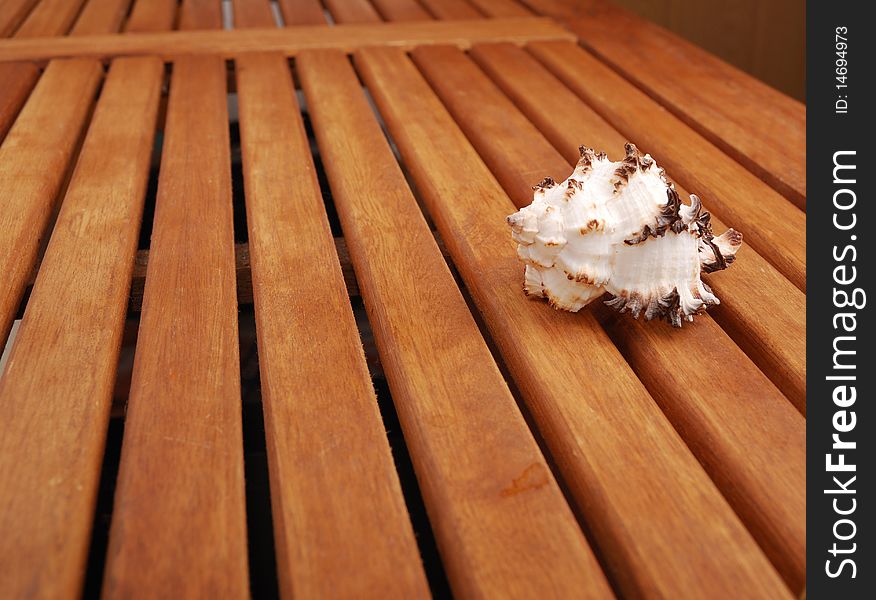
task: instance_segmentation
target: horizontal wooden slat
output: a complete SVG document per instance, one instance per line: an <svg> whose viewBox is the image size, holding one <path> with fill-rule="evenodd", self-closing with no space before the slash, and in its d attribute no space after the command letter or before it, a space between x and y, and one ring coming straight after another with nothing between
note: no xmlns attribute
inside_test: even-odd
<svg viewBox="0 0 876 600"><path fill-rule="evenodd" d="M28 63L1 63L0 68L0 81L4 82L0 92L0 141L1 143L34 86L39 76L39 70L35 65Z"/></svg>
<svg viewBox="0 0 876 600"><path fill-rule="evenodd" d="M102 72L99 63L87 60L53 61L46 69L0 148L0 344L5 342L26 282L35 264L44 232L52 217L56 199L63 185L82 130L86 122Z"/></svg>
<svg viewBox="0 0 876 600"><path fill-rule="evenodd" d="M799 206L805 208L806 181L805 166L805 105L791 98L688 41L604 0L588 0L575 3L574 16L566 21L571 30L580 36L582 44L657 99L671 111ZM564 11L548 10L547 15L571 17L573 3L568 2Z"/></svg>
<svg viewBox="0 0 876 600"><path fill-rule="evenodd" d="M273 51L293 56L304 49L336 49L351 52L358 48L377 45L393 46L408 49L425 44L451 44L466 48L477 42L509 42L520 44L536 40L571 40L575 37L548 18L512 18L462 21L441 21L337 25L332 27L306 25L284 28L225 31L178 31L116 35L101 35L44 39L0 40L0 61L19 60L42 60L68 56L106 58L131 55L155 55L167 60L190 54L206 54L229 58L251 51Z"/></svg>
<svg viewBox="0 0 876 600"><path fill-rule="evenodd" d="M664 411L796 592L801 591L805 577L805 423L803 418L708 315L697 316L695 324L686 323L679 332L662 323L638 324L627 315L604 319L611 337L618 342L640 379L644 382ZM561 182L575 166L566 160L463 52L455 48L432 46L414 50L414 60L518 208L532 203L532 185L551 174ZM736 384L740 379L748 383L743 391ZM767 468L771 461L782 464L777 468ZM768 423L756 430L751 423Z"/></svg>
<svg viewBox="0 0 876 600"><path fill-rule="evenodd" d="M0 384L0 506L0 529L4 532L0 542L0 588L4 597L78 597L84 577L110 408L127 305L127 296L143 205L164 67L156 58L121 59L112 65L43 261L40 273Z"/></svg>
<svg viewBox="0 0 876 600"><path fill-rule="evenodd" d="M336 53L306 53L297 60L320 148L382 360L451 585L459 597L604 597L612 595L587 544L523 419L434 240L345 55Z"/></svg>
<svg viewBox="0 0 876 600"><path fill-rule="evenodd" d="M529 46L530 51L598 113L643 150L650 153L687 189L701 196L706 205L724 221L744 234L746 241L799 288L805 291L805 214L767 185L645 94L579 46L566 42L537 42Z"/></svg>
<svg viewBox="0 0 876 600"><path fill-rule="evenodd" d="M795 405L805 415L805 295L751 248L745 244L732 268L707 278L709 283L724 302L710 313ZM572 165L579 157L578 147L583 144L607 152L614 160L621 160L626 139L521 48L503 44L479 46L473 49L472 56L564 157ZM713 214L712 221L715 230L721 232L728 227ZM683 188L677 186L682 198L689 196ZM568 173L557 173L564 178Z"/></svg>
<svg viewBox="0 0 876 600"><path fill-rule="evenodd" d="M241 598L249 596L237 316L235 297L229 135L226 101L226 64L219 58L189 58L174 64L164 139L147 281L127 412L103 588L106 597L212 597Z"/></svg>
<svg viewBox="0 0 876 600"><path fill-rule="evenodd" d="M236 61L242 152L261 375L279 579L284 598L350 597L412 598L428 596L428 587L407 513L340 268L286 57L278 55L250 55Z"/></svg>
<svg viewBox="0 0 876 600"><path fill-rule="evenodd" d="M636 597L668 597L739 596L773 598L790 596L781 579L590 313L561 313L540 302L529 301L520 290L521 271L504 218L515 208L466 139L404 54L395 49L367 49L356 53L357 65L400 151L406 165L533 416L621 592Z"/></svg>

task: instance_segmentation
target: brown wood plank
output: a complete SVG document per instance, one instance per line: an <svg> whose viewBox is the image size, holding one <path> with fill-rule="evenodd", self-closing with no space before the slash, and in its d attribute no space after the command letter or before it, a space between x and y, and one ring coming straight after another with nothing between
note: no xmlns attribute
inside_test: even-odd
<svg viewBox="0 0 876 600"><path fill-rule="evenodd" d="M87 0L69 35L88 35L102 33L111 33L117 31L121 28L132 0Z"/></svg>
<svg viewBox="0 0 876 600"><path fill-rule="evenodd" d="M321 25L326 23L326 20L322 6L319 0L279 0L280 10L286 26L307 25Z"/></svg>
<svg viewBox="0 0 876 600"><path fill-rule="evenodd" d="M103 452L146 186L164 67L157 59L139 58L117 60L110 70L5 371L0 382L0 482L0 529L5 533L0 541L0 587L5 597L77 597L81 592L91 538L94 507L103 459Z"/></svg>
<svg viewBox="0 0 876 600"><path fill-rule="evenodd" d="M794 404L805 414L805 295L751 248L744 246L734 267L709 278L709 283L724 302L709 312ZM578 146L582 144L606 151L616 160L622 159L622 149L626 139L528 54L518 47L502 44L478 46L472 50L472 57L569 162L574 164L579 157ZM726 225L714 215L712 220L716 231L725 231ZM683 198L689 196L684 189L676 186ZM750 307L769 307L769 310L754 310Z"/></svg>
<svg viewBox="0 0 876 600"><path fill-rule="evenodd" d="M0 11L0 39L12 35L25 19L39 0L5 0Z"/></svg>
<svg viewBox="0 0 876 600"><path fill-rule="evenodd" d="M53 61L48 66L0 147L0 343L5 343L27 280L36 262L43 234L52 216L57 197L60 192L90 110L102 72L99 63L86 60Z"/></svg>
<svg viewBox="0 0 876 600"><path fill-rule="evenodd" d="M305 53L297 62L332 191L403 428L453 590L462 597L605 597L612 594L521 415L461 295L345 56L340 53Z"/></svg>
<svg viewBox="0 0 876 600"><path fill-rule="evenodd" d="M487 16L492 18L515 17L524 17L531 16L533 13L521 3L516 0L470 0L468 1Z"/></svg>
<svg viewBox="0 0 876 600"><path fill-rule="evenodd" d="M31 63L0 63L0 81L5 82L0 91L0 141L1 143L36 83L39 76L39 69Z"/></svg>
<svg viewBox="0 0 876 600"><path fill-rule="evenodd" d="M329 11L336 23L348 24L365 23L377 23L383 21L373 5L369 0L323 0L326 7Z"/></svg>
<svg viewBox="0 0 876 600"><path fill-rule="evenodd" d="M284 597L429 597L428 587L380 415L334 245L286 57L278 54L241 57L236 63L244 173L263 400L264 405L279 580Z"/></svg>
<svg viewBox="0 0 876 600"><path fill-rule="evenodd" d="M356 53L357 65L401 153L403 159L536 422L622 594L647 597L745 596L771 598L790 596L781 579L591 314L558 313L544 303L527 300L520 290L521 270L504 220L515 208L411 62L398 49L372 48Z"/></svg>
<svg viewBox="0 0 876 600"><path fill-rule="evenodd" d="M474 19L482 17L482 14L466 0L421 0L421 2L426 8L435 18L443 20Z"/></svg>
<svg viewBox="0 0 876 600"><path fill-rule="evenodd" d="M398 22L401 21L429 21L433 18L429 12L416 0L371 0L377 10L385 20Z"/></svg>
<svg viewBox="0 0 876 600"><path fill-rule="evenodd" d="M706 314L677 331L662 323L643 324L624 315L602 319L637 373L675 426L795 592L801 592L805 579L805 420L718 326ZM570 164L463 52L455 48L434 46L415 49L413 59L518 208L532 203L532 185L551 174L561 180L568 176L577 160ZM519 70L510 71L516 78Z"/></svg>
<svg viewBox="0 0 876 600"><path fill-rule="evenodd" d="M656 24L641 18L604 0L588 0L562 3L527 0L536 8L546 5L543 14L565 19L570 29L580 36L582 44L657 100L677 116L796 204L805 209L806 182L805 165L805 105Z"/></svg>
<svg viewBox="0 0 876 600"><path fill-rule="evenodd" d="M178 29L183 30L206 29L222 29L223 25L222 8L221 0L183 0L179 10L179 18Z"/></svg>
<svg viewBox="0 0 876 600"><path fill-rule="evenodd" d="M41 0L15 33L15 37L57 36L66 34L79 14L83 0Z"/></svg>
<svg viewBox="0 0 876 600"><path fill-rule="evenodd" d="M284 28L220 31L172 31L117 35L103 35L41 39L0 40L0 61L44 60L68 56L76 56L106 59L118 56L146 55L157 56L167 61L186 55L213 55L228 59L245 52L280 52L292 57L303 49L338 49L349 53L361 47L383 45L407 49L426 44L450 44L467 48L476 43L503 42L522 44L538 40L567 40L575 37L549 19L527 18L360 24L329 26L306 25Z"/></svg>
<svg viewBox="0 0 876 600"><path fill-rule="evenodd" d="M529 50L599 114L644 151L650 152L673 177L687 188L702 197L705 204L724 221L743 233L747 244L756 250L799 288L805 291L805 214L790 202L623 78L579 46L565 42L537 42L529 46Z"/></svg>
<svg viewBox="0 0 876 600"><path fill-rule="evenodd" d="M255 28L267 28L276 27L276 23L271 8L269 0L232 0L233 27L236 29Z"/></svg>
<svg viewBox="0 0 876 600"><path fill-rule="evenodd" d="M104 595L108 597L247 597L249 592L244 484L237 316L235 297L229 137L226 103L226 66L220 58L182 58L174 64L164 139L147 280L129 400L106 565Z"/></svg>
<svg viewBox="0 0 876 600"><path fill-rule="evenodd" d="M134 4L127 21L125 31L131 33L164 31L173 29L178 8L177 0L133 0Z"/></svg>

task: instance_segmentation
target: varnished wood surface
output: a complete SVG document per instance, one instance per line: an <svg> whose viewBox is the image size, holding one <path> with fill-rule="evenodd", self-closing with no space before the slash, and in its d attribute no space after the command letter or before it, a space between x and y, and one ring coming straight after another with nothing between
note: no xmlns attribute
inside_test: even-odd
<svg viewBox="0 0 876 600"><path fill-rule="evenodd" d="M126 421L105 574L104 593L108 598L152 596L198 597L248 597L239 358L231 203L231 182L224 60L216 58L185 58L174 63L145 294Z"/></svg>
<svg viewBox="0 0 876 600"><path fill-rule="evenodd" d="M176 0L132 0L132 7L125 26L125 32L130 33L165 31L173 28L176 21L178 5Z"/></svg>
<svg viewBox="0 0 876 600"><path fill-rule="evenodd" d="M34 86L39 76L39 71L36 66L30 63L1 63L0 68L0 79L4 84L0 91L0 144L4 138Z"/></svg>
<svg viewBox="0 0 876 600"><path fill-rule="evenodd" d="M536 42L528 46L531 52L604 118L642 150L652 154L672 176L689 190L701 196L713 212L731 226L745 232L746 241L799 288L805 291L805 214L790 202L646 95L579 46L566 42Z"/></svg>
<svg viewBox="0 0 876 600"><path fill-rule="evenodd" d="M15 37L19 38L49 35L54 36L66 34L78 15L84 0L41 0L15 33Z"/></svg>
<svg viewBox="0 0 876 600"><path fill-rule="evenodd" d="M0 233L0 305L0 341L5 342L27 279L35 264L45 229L53 214L57 197L63 186L84 126L88 117L101 72L99 63L87 60L54 61L48 66L0 147Z"/></svg>
<svg viewBox="0 0 876 600"><path fill-rule="evenodd" d="M799 492L805 488L805 423L803 418L720 328L706 315L674 332L667 324L637 323L626 315L601 320L638 375L777 566L795 592L801 591L805 580L805 497ZM573 168L469 58L456 48L435 46L414 50L413 59L518 208L532 202L532 186L548 174L565 178ZM539 167L543 171L522 182L520 173ZM748 383L742 391L737 384L740 379ZM782 466L767 468L774 461Z"/></svg>
<svg viewBox="0 0 876 600"><path fill-rule="evenodd" d="M284 598L356 597L411 598L428 597L428 589L372 386L322 200L287 61L280 55L250 55L236 62L245 185L262 388L271 480L271 494L280 583Z"/></svg>
<svg viewBox="0 0 876 600"><path fill-rule="evenodd" d="M601 571L524 421L448 269L367 102L345 55L338 53L307 53L299 59L301 75L335 200L408 445L452 587L460 597L576 597L600 598L612 595Z"/></svg>
<svg viewBox="0 0 876 600"><path fill-rule="evenodd" d="M706 278L723 302L709 312L794 404L805 414L805 295L744 242L739 259L730 269ZM510 45L479 45L472 50L473 58L569 163L574 164L579 156L578 147L583 144L606 152L615 160L622 158L623 145L627 140L526 52ZM716 232L723 232L728 226L713 214L712 223ZM681 197L687 199L688 193L677 185ZM548 173L534 173L537 182ZM552 174L565 178L569 173ZM705 207L712 208L706 197Z"/></svg>
<svg viewBox="0 0 876 600"><path fill-rule="evenodd" d="M279 4L282 16L284 20L285 26L306 25L318 25L325 24L326 20L320 0L279 0Z"/></svg>
<svg viewBox="0 0 876 600"><path fill-rule="evenodd" d="M543 436L620 590L628 595L687 597L718 595L773 598L790 595L776 572L591 315L556 312L542 302L528 301L519 291L520 268L503 218L515 208L403 52L393 49L368 49L356 53L356 63L444 240Z"/></svg>
<svg viewBox="0 0 876 600"><path fill-rule="evenodd" d="M181 56L195 54L217 55L224 58L255 51L276 51L292 56L305 49L338 49L347 52L366 46L393 46L409 49L419 45L440 43L457 45L466 48L477 42L510 42L521 44L536 40L571 40L575 37L552 20L537 17L503 19L350 24L339 25L332 27L305 25L289 28L253 29L226 31L154 31L124 35L99 35L68 37L0 40L0 61L21 60L42 60L70 56L99 58L104 59L117 56L154 55L169 60Z"/></svg>
<svg viewBox="0 0 876 600"><path fill-rule="evenodd" d="M0 383L0 507L0 565L0 589L6 598L26 597L29 590L38 590L41 598L77 597L84 575L113 390L150 159L164 66L154 58L116 60L111 68L49 244L16 341Z"/></svg>
<svg viewBox="0 0 876 600"><path fill-rule="evenodd" d="M799 206L805 208L806 180L805 165L805 105L791 98L676 35L627 11L615 8L604 0L588 0L584 2L566 2L566 10L550 10L550 16L566 17L570 29L580 36L582 44L619 72L640 86L675 114Z"/></svg>
<svg viewBox="0 0 876 600"><path fill-rule="evenodd" d="M232 0L233 27L237 29L260 28L269 28L276 27L276 22L274 18L269 0Z"/></svg>
<svg viewBox="0 0 876 600"><path fill-rule="evenodd" d="M119 30L126 16L131 0L86 0L81 12L78 16L69 35L86 35L115 32Z"/></svg>
<svg viewBox="0 0 876 600"><path fill-rule="evenodd" d="M5 0L0 11L0 38L12 35L21 24L39 0Z"/></svg>

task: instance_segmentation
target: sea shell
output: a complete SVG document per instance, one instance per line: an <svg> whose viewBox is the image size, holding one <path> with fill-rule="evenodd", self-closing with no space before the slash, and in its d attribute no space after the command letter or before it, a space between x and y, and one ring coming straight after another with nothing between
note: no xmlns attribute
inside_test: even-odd
<svg viewBox="0 0 876 600"><path fill-rule="evenodd" d="M663 318L676 327L719 301L699 275L727 268L733 262L743 236L732 228L716 238L712 233L709 213L704 211L699 197L691 195L689 205L682 203L673 185L649 155L642 155L633 144L627 143L625 158L619 162L611 162L605 154L582 146L580 160L569 178L559 185L548 177L536 186L533 203L508 217L519 258L525 263L524 288L527 295L547 298L553 307L575 312L607 292L613 296L606 304L637 319L643 313L646 319Z"/></svg>

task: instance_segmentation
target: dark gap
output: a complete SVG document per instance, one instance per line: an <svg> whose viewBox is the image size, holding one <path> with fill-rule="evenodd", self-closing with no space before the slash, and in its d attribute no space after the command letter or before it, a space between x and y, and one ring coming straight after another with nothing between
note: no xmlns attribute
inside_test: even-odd
<svg viewBox="0 0 876 600"><path fill-rule="evenodd" d="M104 574L105 558L107 551L113 504L124 430L124 417L113 417L109 422L92 529L91 541L88 555L83 593L84 599L99 598Z"/></svg>
<svg viewBox="0 0 876 600"><path fill-rule="evenodd" d="M84 10L87 3L82 1L79 6L74 17L70 22L70 24L67 28L62 35L68 35L76 25Z"/></svg>
<svg viewBox="0 0 876 600"><path fill-rule="evenodd" d="M238 122L230 122L231 161L232 198L233 214L234 238L235 243L248 243L248 230L247 225L242 160L240 140L240 130Z"/></svg>
<svg viewBox="0 0 876 600"><path fill-rule="evenodd" d="M385 377L377 350L373 331L361 296L349 298L359 332L381 415L405 502L408 511L426 576L433 596L438 599L451 598L450 587L443 566L410 456L407 448L388 384ZM333 235L337 237L343 234L324 167L320 157L312 124L306 110L306 104L302 103L302 115L310 144L323 198Z"/></svg>
<svg viewBox="0 0 876 600"><path fill-rule="evenodd" d="M138 250L146 250L150 249L158 187L162 152L164 139L164 134L171 73L171 65L167 64L165 68L165 75L162 87L162 94L159 104L159 111L151 159L143 210L138 246Z"/></svg>
<svg viewBox="0 0 876 600"><path fill-rule="evenodd" d="M24 24L39 5L39 2L34 2L31 6L27 11L27 12L21 19L14 27L12 31L13 32L9 34L9 38L14 38L18 31Z"/></svg>

